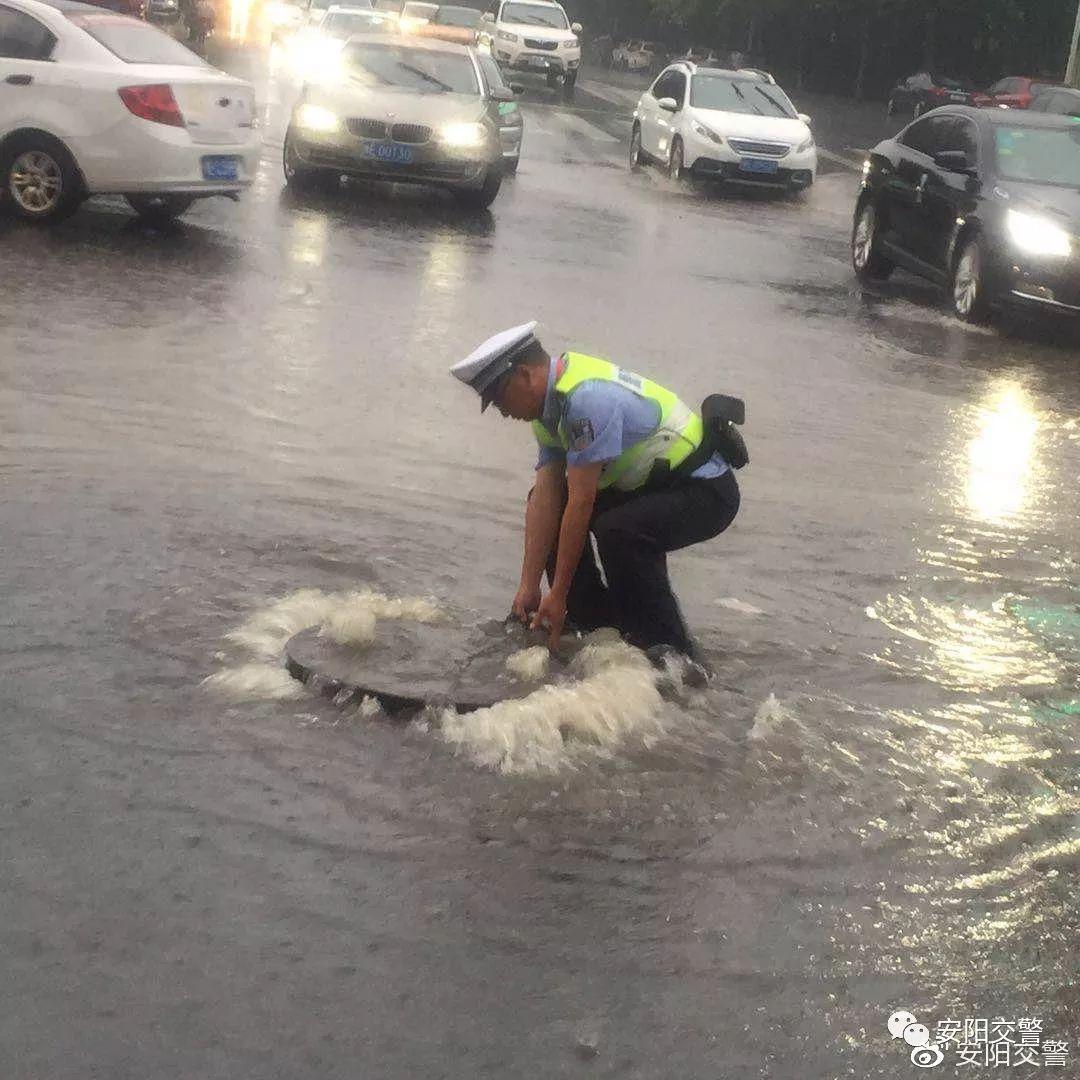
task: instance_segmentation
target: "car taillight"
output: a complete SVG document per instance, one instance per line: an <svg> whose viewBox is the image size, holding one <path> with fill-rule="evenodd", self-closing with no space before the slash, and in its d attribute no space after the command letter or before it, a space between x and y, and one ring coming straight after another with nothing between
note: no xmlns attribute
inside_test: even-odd
<svg viewBox="0 0 1080 1080"><path fill-rule="evenodd" d="M121 99L130 112L142 119L171 126L186 127L185 122L170 86L166 84L154 84L120 88L118 92Z"/></svg>

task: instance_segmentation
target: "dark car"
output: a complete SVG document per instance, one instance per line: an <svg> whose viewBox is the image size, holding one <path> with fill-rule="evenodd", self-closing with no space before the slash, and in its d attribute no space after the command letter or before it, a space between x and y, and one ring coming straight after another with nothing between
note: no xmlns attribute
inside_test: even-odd
<svg viewBox="0 0 1080 1080"><path fill-rule="evenodd" d="M172 25L179 21L181 14L181 8L179 0L147 0L146 7L146 20L159 25Z"/></svg>
<svg viewBox="0 0 1080 1080"><path fill-rule="evenodd" d="M962 79L921 71L902 80L891 91L887 107L887 115L908 114L916 118L930 109L947 104L977 105L982 103L984 96L977 93L969 82Z"/></svg>
<svg viewBox="0 0 1080 1080"><path fill-rule="evenodd" d="M1002 79L990 86L977 104L992 107L1001 107L1023 109L1029 108L1037 96L1053 88L1044 80L1033 79L1028 77L1011 76Z"/></svg>
<svg viewBox="0 0 1080 1080"><path fill-rule="evenodd" d="M1067 87L1047 87L1040 90L1029 107L1029 111L1033 113L1046 113L1072 117L1080 120L1080 90Z"/></svg>
<svg viewBox="0 0 1080 1080"><path fill-rule="evenodd" d="M145 18L145 0L84 0L93 6L136 18Z"/></svg>
<svg viewBox="0 0 1080 1080"><path fill-rule="evenodd" d="M996 304L1009 303L1060 313L1080 314L1080 125L1064 117L1030 112L950 106L934 110L870 151L854 214L852 256L855 272L862 281L886 278L897 265L949 288L955 314L968 321L982 321Z"/></svg>

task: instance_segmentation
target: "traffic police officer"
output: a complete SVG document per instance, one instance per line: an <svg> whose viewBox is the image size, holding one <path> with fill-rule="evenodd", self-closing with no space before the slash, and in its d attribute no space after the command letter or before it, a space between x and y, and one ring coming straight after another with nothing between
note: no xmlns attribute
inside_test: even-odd
<svg viewBox="0 0 1080 1080"><path fill-rule="evenodd" d="M503 416L531 422L539 447L536 481L528 499L521 580L511 608L517 617L548 629L550 646L556 647L566 619L583 631L611 625L641 648L667 646L692 657L694 647L668 580L666 553L715 537L731 523L739 508L739 489L728 463L708 445L701 418L667 389L604 360L571 351L552 359L535 335L536 321L494 335L450 371L480 394L482 411L494 402ZM588 538L592 532L605 577L601 578ZM546 567L550 589L541 596L541 579Z"/></svg>

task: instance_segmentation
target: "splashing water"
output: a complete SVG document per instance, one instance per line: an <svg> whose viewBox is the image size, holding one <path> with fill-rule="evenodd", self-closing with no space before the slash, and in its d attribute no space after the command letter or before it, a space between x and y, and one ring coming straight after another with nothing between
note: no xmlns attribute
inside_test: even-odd
<svg viewBox="0 0 1080 1080"><path fill-rule="evenodd" d="M577 680L563 685L545 685L523 699L506 700L490 707L462 715L445 709L438 718L443 738L476 764L505 773L522 773L561 769L574 764L584 754L646 740L663 732L663 703L657 687L658 674L640 651L622 643L604 641L587 643L570 664L570 672Z"/></svg>
<svg viewBox="0 0 1080 1080"><path fill-rule="evenodd" d="M534 646L516 652L507 657L504 665L507 672L516 678L524 682L537 682L543 679L548 675L550 668L550 653L544 646Z"/></svg>

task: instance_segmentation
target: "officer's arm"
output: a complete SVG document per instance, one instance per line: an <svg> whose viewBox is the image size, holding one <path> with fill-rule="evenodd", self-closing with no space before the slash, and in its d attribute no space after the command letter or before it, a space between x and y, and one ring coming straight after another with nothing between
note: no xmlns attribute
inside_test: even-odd
<svg viewBox="0 0 1080 1080"><path fill-rule="evenodd" d="M566 470L567 492L567 501L558 535L558 551L555 577L552 586L552 591L565 601L574 575L586 543L600 476L604 463L599 462L578 466L568 466Z"/></svg>
<svg viewBox="0 0 1080 1080"><path fill-rule="evenodd" d="M566 483L564 463L560 460L550 462L537 470L535 478L535 485L529 499L526 514L525 543L520 586L532 595L539 592L541 577L558 534Z"/></svg>

